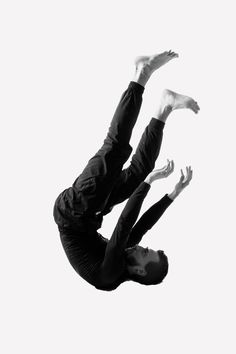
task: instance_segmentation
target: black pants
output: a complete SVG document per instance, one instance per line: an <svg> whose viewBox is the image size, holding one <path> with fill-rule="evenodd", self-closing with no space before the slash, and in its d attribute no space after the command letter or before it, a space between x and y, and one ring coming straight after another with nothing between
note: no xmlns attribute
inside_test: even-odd
<svg viewBox="0 0 236 354"><path fill-rule="evenodd" d="M129 144L133 128L136 122L142 103L142 95L144 91L144 87L135 82L131 81L127 89L122 95L119 103L112 120L106 137L102 146L95 155L91 158L81 174L74 182L72 187L78 196L77 212L90 214L102 211L104 215L109 212L110 208L116 204L120 203L130 197L133 192L138 186L154 168L156 160L159 154L162 140L164 123L154 118L152 118L142 135L141 139L135 152L132 157L129 168L123 169L123 165L128 159L133 149Z"/></svg>

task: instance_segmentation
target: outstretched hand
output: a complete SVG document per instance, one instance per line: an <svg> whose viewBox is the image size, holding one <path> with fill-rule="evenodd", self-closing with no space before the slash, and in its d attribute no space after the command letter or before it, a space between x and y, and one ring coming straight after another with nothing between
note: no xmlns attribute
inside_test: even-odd
<svg viewBox="0 0 236 354"><path fill-rule="evenodd" d="M168 177L174 170L174 164L173 160L169 161L170 160L166 160L169 162L163 168L154 170L147 176L146 180L149 184L158 179L160 179Z"/></svg>
<svg viewBox="0 0 236 354"><path fill-rule="evenodd" d="M183 190L190 182L192 178L193 172L191 168L191 166L187 167L186 168L186 175L185 177L182 168L181 171L181 176L179 181L176 185L173 192L169 194L169 197L174 200Z"/></svg>
<svg viewBox="0 0 236 354"><path fill-rule="evenodd" d="M181 171L181 176L179 182L176 184L175 189L178 195L188 184L189 184L192 178L193 172L191 168L191 166L187 167L186 168L186 176L185 178L182 168Z"/></svg>

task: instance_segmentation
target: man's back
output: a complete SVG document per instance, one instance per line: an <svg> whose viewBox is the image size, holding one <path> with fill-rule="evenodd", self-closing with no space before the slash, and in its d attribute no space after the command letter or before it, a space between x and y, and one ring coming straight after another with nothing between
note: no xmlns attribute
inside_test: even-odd
<svg viewBox="0 0 236 354"><path fill-rule="evenodd" d="M105 238L100 234L95 231L94 233L84 233L72 231L65 231L60 230L60 238L65 252L71 265L82 278L99 289L101 288L105 290L112 290L125 280L125 276L122 276L126 268L124 256L122 261L122 256L117 266L117 270L114 272L114 267L110 267L113 271L112 277L116 280L114 282L106 281L106 279L102 273L102 264L104 260L106 250L109 240Z"/></svg>

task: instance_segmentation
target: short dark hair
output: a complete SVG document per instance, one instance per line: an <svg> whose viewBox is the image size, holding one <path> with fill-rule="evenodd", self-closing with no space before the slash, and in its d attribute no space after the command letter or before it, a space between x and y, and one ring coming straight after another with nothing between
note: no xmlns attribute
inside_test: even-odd
<svg viewBox="0 0 236 354"><path fill-rule="evenodd" d="M129 274L130 280L146 285L155 285L161 283L166 276L167 275L169 266L167 256L162 254L160 262L158 262L150 261L145 267L146 275L142 276L143 275L134 274ZM134 259L130 258L128 262L129 265L132 266L138 265L138 264Z"/></svg>

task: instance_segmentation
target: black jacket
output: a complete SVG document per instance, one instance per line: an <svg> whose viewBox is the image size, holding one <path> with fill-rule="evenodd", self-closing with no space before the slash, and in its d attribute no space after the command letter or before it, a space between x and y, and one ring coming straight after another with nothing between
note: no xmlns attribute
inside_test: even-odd
<svg viewBox="0 0 236 354"><path fill-rule="evenodd" d="M126 269L125 249L133 246L139 243L144 235L157 221L172 202L167 194L145 212L135 225L144 199L150 188L149 184L142 182L128 200L120 216L110 239L110 241L96 231L101 227L104 213L97 214L93 213L81 214L74 207L74 202L78 203L72 186L62 192L57 199L54 206L54 218L58 226L63 247L68 258L75 271L83 278L98 289L105 290L112 290L116 288L123 282L129 279Z"/></svg>

